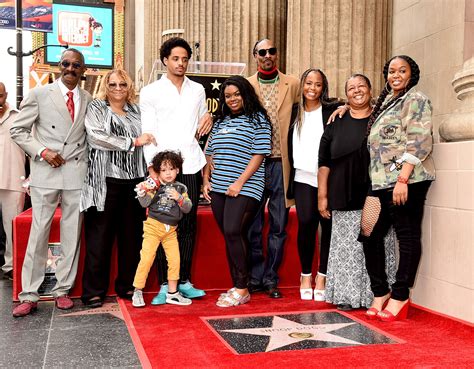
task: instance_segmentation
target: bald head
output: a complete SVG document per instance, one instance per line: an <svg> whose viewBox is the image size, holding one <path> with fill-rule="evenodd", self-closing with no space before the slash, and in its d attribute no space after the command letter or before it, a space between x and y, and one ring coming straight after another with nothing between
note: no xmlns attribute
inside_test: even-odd
<svg viewBox="0 0 474 369"><path fill-rule="evenodd" d="M8 94L6 91L6 89L4 83L0 82L0 117L2 117L5 112L8 108L8 105L6 101L7 99Z"/></svg>

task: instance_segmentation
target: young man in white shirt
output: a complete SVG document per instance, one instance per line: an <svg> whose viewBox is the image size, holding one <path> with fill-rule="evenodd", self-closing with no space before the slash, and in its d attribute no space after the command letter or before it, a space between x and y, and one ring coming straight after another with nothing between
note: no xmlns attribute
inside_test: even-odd
<svg viewBox="0 0 474 369"><path fill-rule="evenodd" d="M190 282L190 276L197 224L197 206L200 192L201 178L201 170L207 162L196 138L209 133L212 127L212 121L208 112L205 97L205 92L203 86L190 80L185 75L192 52L190 45L182 38L175 37L166 41L160 48L160 58L168 72L158 80L142 89L140 95L140 103L143 133L152 133L156 139L158 146L148 145L144 147L144 152L147 163L151 163L153 156L160 151L169 150L180 151L184 159L182 171L176 179L187 186L189 196L193 204L191 212L185 215L178 225L178 237L180 252L180 278L178 289L186 298L194 298L204 296L205 292L194 287ZM162 284L159 294L152 299L152 305L165 304L168 287L166 283L167 264L163 250L160 247L157 253L158 273L159 280ZM149 167L150 174L156 178L154 171Z"/></svg>

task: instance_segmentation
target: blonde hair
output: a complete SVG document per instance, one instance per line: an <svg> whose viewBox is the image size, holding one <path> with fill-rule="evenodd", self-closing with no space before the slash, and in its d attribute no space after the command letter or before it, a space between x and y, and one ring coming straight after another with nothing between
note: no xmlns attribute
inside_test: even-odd
<svg viewBox="0 0 474 369"><path fill-rule="evenodd" d="M107 96L109 91L110 91L108 86L111 75L115 74L122 78L127 84L127 99L126 99L128 103L136 103L136 92L134 87L133 82L125 70L121 69L115 69L108 71L101 81L98 93L96 97L102 100L107 100Z"/></svg>

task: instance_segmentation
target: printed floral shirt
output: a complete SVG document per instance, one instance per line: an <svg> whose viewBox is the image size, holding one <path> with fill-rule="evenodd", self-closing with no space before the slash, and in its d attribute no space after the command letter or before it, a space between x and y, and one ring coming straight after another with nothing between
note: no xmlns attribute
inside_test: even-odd
<svg viewBox="0 0 474 369"><path fill-rule="evenodd" d="M435 179L435 170L433 160L431 156L433 140L432 133L432 108L430 100L422 93L413 88L393 106L385 110L377 119L371 129L368 141L371 160L370 165L370 173L373 190L377 190L394 187L404 161L415 166L413 171L409 178L409 183L413 183ZM391 94L386 97L386 103L390 103Z"/></svg>

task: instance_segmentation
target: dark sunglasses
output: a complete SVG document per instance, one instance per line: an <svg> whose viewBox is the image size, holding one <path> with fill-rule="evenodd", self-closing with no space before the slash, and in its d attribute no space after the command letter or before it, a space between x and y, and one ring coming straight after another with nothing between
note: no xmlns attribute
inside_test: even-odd
<svg viewBox="0 0 474 369"><path fill-rule="evenodd" d="M77 62L72 63L68 61L62 61L61 64L64 68L68 68L72 64L73 69L80 69L82 66L82 64Z"/></svg>
<svg viewBox="0 0 474 369"><path fill-rule="evenodd" d="M121 89L127 88L128 86L129 85L125 82L123 82L117 83L113 82L108 84L109 89L116 89L118 86Z"/></svg>
<svg viewBox="0 0 474 369"><path fill-rule="evenodd" d="M267 52L271 55L276 55L277 51L277 48L275 47L271 47L273 48L265 49L261 49L257 51L258 55L262 57L266 56Z"/></svg>

